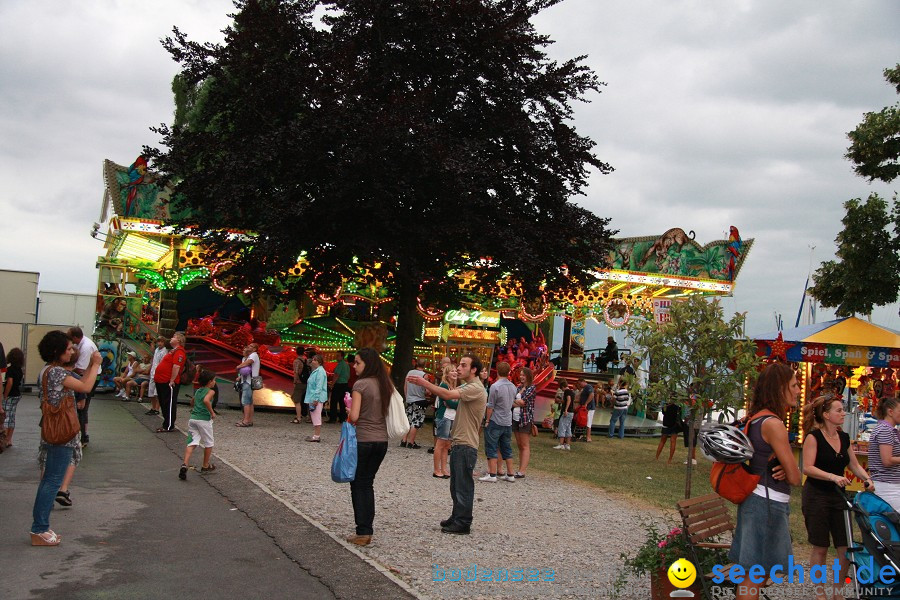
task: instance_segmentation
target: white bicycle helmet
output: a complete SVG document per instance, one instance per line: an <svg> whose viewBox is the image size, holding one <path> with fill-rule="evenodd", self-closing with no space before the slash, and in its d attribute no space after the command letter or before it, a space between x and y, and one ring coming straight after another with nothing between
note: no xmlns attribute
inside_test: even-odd
<svg viewBox="0 0 900 600"><path fill-rule="evenodd" d="M753 456L754 449L748 437L738 428L730 425L713 423L703 423L699 433L699 439L701 452L708 460L730 464L736 464L745 462Z"/></svg>

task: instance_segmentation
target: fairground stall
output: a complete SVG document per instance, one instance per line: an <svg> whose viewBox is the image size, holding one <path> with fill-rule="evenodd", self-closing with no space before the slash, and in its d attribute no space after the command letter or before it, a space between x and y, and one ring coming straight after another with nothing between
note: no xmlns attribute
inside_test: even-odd
<svg viewBox="0 0 900 600"><path fill-rule="evenodd" d="M106 255L99 258L98 315L97 329L105 356L104 379L110 379L125 347L146 352L154 336L187 329L193 339L219 336L218 343L230 346L228 360L221 356L222 369L240 353L239 344L249 339L267 346L263 364L278 374L287 366L290 351L275 360L282 350L303 346L325 350L327 360L333 360L338 350L350 350L353 332L360 323L381 322L391 330L397 316L391 272L381 263L359 264L359 277L346 278L337 285L260 298L248 290L236 289L227 276L231 260L208 258L200 240L187 235L176 235L167 220L188 216L172 213L171 188L159 183L140 156L128 167L105 160L103 167L105 187L101 223L96 224L94 235L105 240ZM497 345L503 341L514 322L526 329L525 339L553 340L553 316L564 316L562 367L582 370L586 319L594 319L612 328L624 327L634 316L665 321L670 303L694 295L731 295L738 273L754 241L743 240L734 226L724 239L700 245L692 233L676 227L660 235L615 240L606 262L595 270L596 281L588 287L563 294L547 293L527 299L515 281L496 282L501 292L492 298L478 295L480 285L472 271L452 274L469 301L451 310L430 308L425 298L419 298L420 333L416 356L456 355L472 349L489 362ZM301 276L309 266L301 258L286 276ZM233 231L231 235L253 237L253 232Z"/></svg>
<svg viewBox="0 0 900 600"><path fill-rule="evenodd" d="M756 336L757 354L770 360L781 360L795 365L801 384L801 398L799 407L788 416L788 425L792 441L801 444L805 435L800 417L804 404L828 391L844 398L847 410L844 429L850 436L861 462L865 465L868 436L867 430L876 423L872 412L883 397L897 394L896 374L900 364L900 333L854 317L849 317ZM862 485L848 469L847 476L857 486Z"/></svg>

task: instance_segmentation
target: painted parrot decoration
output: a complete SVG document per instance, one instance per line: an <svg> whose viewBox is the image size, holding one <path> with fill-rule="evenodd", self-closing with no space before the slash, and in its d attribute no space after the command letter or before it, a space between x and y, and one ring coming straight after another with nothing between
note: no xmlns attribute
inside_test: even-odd
<svg viewBox="0 0 900 600"><path fill-rule="evenodd" d="M137 186L143 184L147 171L147 161L143 156L139 156L129 168L128 173L129 181L126 187L128 191L125 206L124 216L132 216L134 208L133 206L137 193Z"/></svg>
<svg viewBox="0 0 900 600"><path fill-rule="evenodd" d="M734 226L730 226L730 231L726 250L729 254L728 267L728 278L732 281L734 280L735 272L737 263L742 253L742 241L738 229Z"/></svg>

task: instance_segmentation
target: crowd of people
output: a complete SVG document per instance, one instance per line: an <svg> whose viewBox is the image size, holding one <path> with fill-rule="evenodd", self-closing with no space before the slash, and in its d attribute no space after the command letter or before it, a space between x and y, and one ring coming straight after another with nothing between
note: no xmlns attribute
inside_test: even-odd
<svg viewBox="0 0 900 600"><path fill-rule="evenodd" d="M802 505L814 565L825 565L829 546L835 546L842 582L847 570L842 488L849 484L846 469L900 512L900 400L881 392L876 408L879 420L868 445L868 471L860 464L842 427L845 415L845 402L832 383L823 383L824 393L806 404L803 414L805 436L800 464L794 459L784 422L787 413L799 404L800 387L795 369L775 362L762 371L753 392L745 427L753 452L748 469L762 479L756 489L739 507L730 560L742 566L762 565L766 571L785 562L792 550L788 520L791 487L803 484ZM469 534L473 520L475 482L513 482L527 478L531 438L536 434L534 373L530 367L499 360L493 382L478 356L467 354L456 361L444 356L438 368L438 382L430 382L422 360L404 377L403 395L410 428L399 446L417 450L416 433L425 423L425 407L434 407L433 478L448 479L453 510L440 524L442 533ZM311 422L314 432L305 440L320 442L323 413L329 408L330 420L353 423L357 437L357 470L349 491L356 531L346 539L357 546L371 543L375 518L374 481L388 450L387 418L394 387L378 351L363 347L346 362L342 354L329 380L322 355L312 350L299 353L294 365L294 398L298 409L292 423ZM88 437L88 408L102 361L94 343L77 327L67 332L50 331L37 346L45 365L38 376L40 400L52 407L69 406L76 412L80 430L68 441L52 444L41 438L39 454L41 477L33 508L32 545L59 545L61 537L49 528L52 504L73 505L69 487ZM158 432L173 432L182 371L188 367L182 333L173 334L172 339L158 338L153 357L130 355L118 386L127 398L129 382L139 390L144 383L151 407L147 414L160 414L164 421ZM572 386L566 379L558 379L558 421L553 422L559 450L568 450L579 435L590 443L592 414L600 405L613 408L607 436L624 438L623 418L631 402L628 378L622 377L615 386L596 389L581 377ZM200 367L190 405L188 436L179 478L186 479L194 449L203 448L199 473L215 471L212 456L218 392L213 371ZM12 443L24 369L24 354L15 347L5 356L7 367L2 399L4 448ZM241 428L253 425L252 396L260 373L256 344L249 344L235 367L242 408ZM671 461L678 417L676 409L665 408L657 458L672 437ZM479 477L474 471L482 439L488 471ZM757 597L750 580L739 597ZM137 376L146 374L148 381L137 382ZM519 453L513 457L513 438Z"/></svg>

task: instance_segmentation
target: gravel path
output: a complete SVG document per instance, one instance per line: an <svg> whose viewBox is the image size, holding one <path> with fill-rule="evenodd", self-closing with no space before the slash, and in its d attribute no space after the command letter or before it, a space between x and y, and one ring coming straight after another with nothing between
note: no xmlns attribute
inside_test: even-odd
<svg viewBox="0 0 900 600"><path fill-rule="evenodd" d="M595 488L534 471L516 482L476 483L475 516L471 536L453 536L441 533L438 522L451 514L449 481L432 478L432 455L425 451L431 444L430 430L426 425L418 435L422 450L408 450L393 442L375 480L376 513L374 542L361 550L405 581L424 598L593 598L610 596L611 583L621 565L620 552L632 553L643 540L643 522L672 523L673 516L634 499L608 494ZM237 411L226 410L215 423L216 454L248 473L280 497L340 537L355 533L349 486L330 481L330 463L340 434L338 425L323 425L323 443L305 443L304 438L312 432L312 425L292 425L288 414L256 413L254 428L236 428ZM508 582L486 580L488 568L492 579L500 577L496 570L536 569L522 574L538 581ZM648 598L649 584L645 580L621 597ZM188 410L179 410L178 425L186 430ZM463 581L476 575L471 566L476 565L478 582ZM482 453L478 465L480 471L486 464Z"/></svg>

